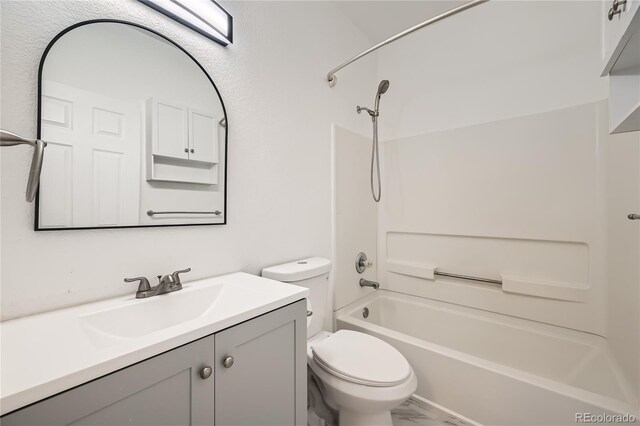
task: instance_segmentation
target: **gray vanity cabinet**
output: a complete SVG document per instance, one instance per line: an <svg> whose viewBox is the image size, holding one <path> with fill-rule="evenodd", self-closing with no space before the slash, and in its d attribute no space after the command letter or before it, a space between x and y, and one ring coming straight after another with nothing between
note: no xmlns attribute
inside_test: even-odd
<svg viewBox="0 0 640 426"><path fill-rule="evenodd" d="M216 398L215 422L216 426L249 425L272 426L295 425L306 426L306 301L301 301L215 334L215 342L216 361L215 368L215 386Z"/></svg>
<svg viewBox="0 0 640 426"><path fill-rule="evenodd" d="M213 357L214 349L214 336L209 336L113 373L37 403L3 417L0 421L1 426L22 425L26 426L51 425L152 425L157 426L196 425L212 425L214 416L214 389L213 376L205 380L200 377L201 371Z"/></svg>
<svg viewBox="0 0 640 426"><path fill-rule="evenodd" d="M1 426L28 425L102 425L106 426L133 425L167 426L196 425L261 425L305 425L306 421L306 303L302 300L154 357L74 388L4 416L0 421Z"/></svg>

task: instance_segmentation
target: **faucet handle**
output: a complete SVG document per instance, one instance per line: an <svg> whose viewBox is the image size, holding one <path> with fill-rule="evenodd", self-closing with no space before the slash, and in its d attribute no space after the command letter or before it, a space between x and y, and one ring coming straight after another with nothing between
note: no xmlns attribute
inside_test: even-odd
<svg viewBox="0 0 640 426"><path fill-rule="evenodd" d="M150 284L147 278L145 277L138 277L134 278L125 278L124 281L128 283L130 282L134 282L139 281L138 292L142 292L147 291L151 289Z"/></svg>
<svg viewBox="0 0 640 426"><path fill-rule="evenodd" d="M181 284L179 274L189 272L191 271L191 268L187 268L183 270L178 270L172 273L171 275L175 284Z"/></svg>
<svg viewBox="0 0 640 426"><path fill-rule="evenodd" d="M361 252L357 255L355 264L356 268L356 271L360 274L362 274L366 269L371 267L373 266L373 262L368 260L367 255L363 252Z"/></svg>

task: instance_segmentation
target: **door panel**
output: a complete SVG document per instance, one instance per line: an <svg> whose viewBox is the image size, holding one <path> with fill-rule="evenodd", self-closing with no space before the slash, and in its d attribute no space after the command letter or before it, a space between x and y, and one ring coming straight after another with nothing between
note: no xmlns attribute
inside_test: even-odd
<svg viewBox="0 0 640 426"><path fill-rule="evenodd" d="M218 134L217 129L218 124L216 120L212 115L202 111L190 109L190 128L189 135L190 147L194 152L189 154L192 159L214 163L218 163L218 142L217 138Z"/></svg>
<svg viewBox="0 0 640 426"><path fill-rule="evenodd" d="M155 145L154 154L183 159L188 159L188 153L184 151L188 146L188 122L187 109L179 105L173 104L163 101L153 100L154 105L153 112L155 115L151 121L154 127L153 131L154 133Z"/></svg>
<svg viewBox="0 0 640 426"><path fill-rule="evenodd" d="M43 97L41 138L49 143L42 171L40 221L41 227L70 226L129 225L138 223L139 213L141 131L140 126L140 107L132 102L126 102L46 80L44 90L48 95ZM108 191L104 195L101 190Z"/></svg>
<svg viewBox="0 0 640 426"><path fill-rule="evenodd" d="M73 222L72 209L73 211L73 192L72 167L73 147L67 144L48 142L46 149L46 162L55 165L55 167L45 167L43 163L39 187L40 185L39 200L41 212L47 212L40 217L40 225L43 227L60 227L71 226Z"/></svg>
<svg viewBox="0 0 640 426"><path fill-rule="evenodd" d="M114 226L119 224L119 207L120 189L127 183L121 181L121 175L123 159L123 154L121 153L98 150L93 150L93 177L92 181L93 185L92 189L93 201L93 224L100 226Z"/></svg>
<svg viewBox="0 0 640 426"><path fill-rule="evenodd" d="M216 356L215 360L216 382L216 426L242 425L247 426L267 426L306 425L306 303L301 301L231 328L216 334ZM231 355L235 361L231 367L227 368L223 365L224 359Z"/></svg>

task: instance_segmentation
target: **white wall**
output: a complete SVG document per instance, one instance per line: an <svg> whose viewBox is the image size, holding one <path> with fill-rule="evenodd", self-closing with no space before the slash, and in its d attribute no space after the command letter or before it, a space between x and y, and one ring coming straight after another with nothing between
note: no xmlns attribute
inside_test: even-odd
<svg viewBox="0 0 640 426"><path fill-rule="evenodd" d="M386 264L380 271L387 288L599 334L604 334L605 274L602 210L604 204L600 192L602 160L598 156L599 129L606 129L606 123L599 119L607 109L603 102L389 141L385 142L385 179L387 194L382 216L384 235L380 237L379 259ZM402 262L446 272L503 280L502 288L443 278L431 281L393 273Z"/></svg>
<svg viewBox="0 0 640 426"><path fill-rule="evenodd" d="M607 237L607 306L606 318L607 326L606 335L612 350L632 385L636 395L640 396L640 225L637 221L631 221L626 218L629 213L640 211L640 133L630 133L614 135L608 138L602 147L606 170L606 215Z"/></svg>
<svg viewBox="0 0 640 426"><path fill-rule="evenodd" d="M175 103L188 105L200 109L214 110L217 114L221 112L220 102L209 81L194 61L174 46L153 34L132 26L111 23L88 25L76 28L66 34L56 42L48 53L43 72L44 79L58 82L89 91L101 93L116 98L138 102L142 102L151 97L158 97ZM214 50L218 45L210 44Z"/></svg>
<svg viewBox="0 0 640 426"><path fill-rule="evenodd" d="M391 85L380 104L384 115L380 122L382 139L391 139L537 113L602 100L608 96L607 81L601 78L601 4L596 1L508 1L492 0L404 38L380 51L378 77L391 80Z"/></svg>
<svg viewBox="0 0 640 426"><path fill-rule="evenodd" d="M373 201L370 190L370 173L371 139L335 125L333 129L334 211L334 276L335 284L333 298L333 309L336 311L373 291L373 289L360 287L359 282L360 278L377 281L377 244L376 240L377 218L377 204ZM359 252L364 252L373 265L360 275L355 268L355 260ZM367 115L360 118L371 125L371 119Z"/></svg>
<svg viewBox="0 0 640 426"><path fill-rule="evenodd" d="M2 319L136 291L133 286L122 283L124 277L144 275L150 277L184 267L192 267L188 280L236 271L258 272L264 266L312 255L331 257L331 122L363 132L369 127L352 110L375 83L370 59L352 66L352 73L342 75L338 87L330 91L324 79L326 71L368 44L347 20L334 13L333 4L318 2L226 2L222 5L234 16L234 44L225 49L136 1L89 1L1 2L2 69L1 127L34 138L36 130L37 70L44 47L61 30L79 21L100 18L114 18L140 23L163 33L189 51L204 67L218 85L229 116L228 225L182 228L33 232L34 206L23 201L31 152L24 148L2 148L1 241Z"/></svg>

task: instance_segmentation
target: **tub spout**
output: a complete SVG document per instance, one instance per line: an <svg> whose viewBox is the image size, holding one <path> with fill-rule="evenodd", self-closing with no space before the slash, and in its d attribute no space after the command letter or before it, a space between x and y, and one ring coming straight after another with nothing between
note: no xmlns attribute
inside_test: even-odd
<svg viewBox="0 0 640 426"><path fill-rule="evenodd" d="M360 286L363 287L371 287L375 289L378 289L380 285L379 284L378 282L370 281L367 280L363 278L361 278L359 282Z"/></svg>

